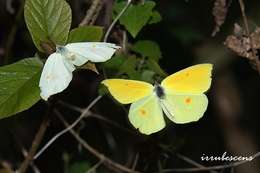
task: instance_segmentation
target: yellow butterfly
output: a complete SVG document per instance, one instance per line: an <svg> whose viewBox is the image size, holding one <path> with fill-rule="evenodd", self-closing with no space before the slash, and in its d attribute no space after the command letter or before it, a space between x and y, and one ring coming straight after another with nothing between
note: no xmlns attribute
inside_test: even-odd
<svg viewBox="0 0 260 173"><path fill-rule="evenodd" d="M211 78L212 64L199 64L186 68L167 77L159 84L152 85L148 83L134 80L116 79L108 79L101 82L108 88L108 89L113 97L121 103L126 104L132 103L130 108L128 117L132 125L142 133L148 135L159 131L165 127L165 122L163 116L163 111L171 121L182 124L197 121L201 118L206 110L208 103L207 96L203 93L207 91L211 84Z"/></svg>

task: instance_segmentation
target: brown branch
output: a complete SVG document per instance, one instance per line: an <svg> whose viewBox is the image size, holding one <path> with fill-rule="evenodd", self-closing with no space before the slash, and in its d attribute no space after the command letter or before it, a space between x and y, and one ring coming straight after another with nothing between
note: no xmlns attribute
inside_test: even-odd
<svg viewBox="0 0 260 173"><path fill-rule="evenodd" d="M94 17L95 18L97 17L97 12L98 14L101 8L100 6L102 6L102 0L93 0L91 5L89 9L87 10L86 15L83 19L79 25L79 26L90 25L88 24L93 23L93 19L94 21L96 20L92 18ZM96 14L96 17L95 16Z"/></svg>
<svg viewBox="0 0 260 173"><path fill-rule="evenodd" d="M92 102L91 102L77 119L67 128L63 130L58 133L47 142L40 151L39 150L37 154L35 154L34 159L37 159L47 148L61 136L68 132L69 130L73 128L88 114L90 109L103 97L101 96L96 97Z"/></svg>
<svg viewBox="0 0 260 173"><path fill-rule="evenodd" d="M5 49L4 51L5 53L3 61L4 64L8 64L9 63L10 53L12 47L15 40L16 30L17 32L17 26L19 21L23 16L24 4L24 0L22 0L19 8L15 18L14 20L14 24L9 33L7 37L6 44L4 49Z"/></svg>
<svg viewBox="0 0 260 173"><path fill-rule="evenodd" d="M97 18L98 18L100 12L103 6L103 5L101 2L97 7L93 16L89 24L90 25L94 25L94 23L95 23Z"/></svg>
<svg viewBox="0 0 260 173"><path fill-rule="evenodd" d="M123 165L112 160L103 154L99 152L99 151L92 147L84 140L72 129L69 129L70 133L74 136L79 143L92 154L102 161L104 162L102 162L106 167L115 171L115 169L118 170L125 172L132 173L141 173L138 171L136 171L129 168ZM61 114L61 113L56 110L55 111L56 114L63 123L67 129L69 126L69 125L66 121Z"/></svg>
<svg viewBox="0 0 260 173"><path fill-rule="evenodd" d="M230 164L224 165L219 165L207 167L201 168L182 168L166 169L162 170L163 173L176 172L194 172L203 171L218 170L230 168L236 167L249 162L248 160L242 160L244 161L235 162ZM253 158L254 159L255 159L260 156L260 152L258 152L252 156Z"/></svg>
<svg viewBox="0 0 260 173"><path fill-rule="evenodd" d="M207 168L205 166L200 164L189 158L180 154L176 155L181 159L188 163L190 163L190 164L195 166L199 168ZM209 170L210 173L219 173L213 170Z"/></svg>
<svg viewBox="0 0 260 173"><path fill-rule="evenodd" d="M40 173L40 171L36 165L35 165L33 161L31 161L30 164L31 168L33 169L35 173ZM28 155L28 153L23 147L22 152L22 153L25 159Z"/></svg>
<svg viewBox="0 0 260 173"><path fill-rule="evenodd" d="M45 115L44 116L43 120L37 133L34 139L31 147L28 154L23 162L20 167L18 171L20 173L25 173L28 167L33 159L34 156L44 136L46 130L48 126L49 119L49 115L51 111L52 107L51 109L50 105Z"/></svg>
<svg viewBox="0 0 260 173"><path fill-rule="evenodd" d="M242 15L243 20L245 27L246 31L246 35L249 36L250 34L250 32L247 18L245 12L245 6L243 0L239 0L240 7Z"/></svg>
<svg viewBox="0 0 260 173"><path fill-rule="evenodd" d="M107 118L106 117L96 113L93 113L93 112L89 110L87 114L85 114L85 118L94 118L98 120L103 121L108 124L121 130L128 133L128 134L135 135L135 133L127 128L122 126L114 121L111 120ZM63 101L60 101L57 103L67 108L76 112L82 113L84 110L84 109L74 105L68 103Z"/></svg>
<svg viewBox="0 0 260 173"><path fill-rule="evenodd" d="M251 61L252 63L252 60L255 64L258 72L260 75L260 63L257 55L257 51L254 48L252 40L250 33L247 17L245 11L245 6L243 0L238 0L239 2L240 7L242 15L244 26L245 24L245 29L247 37L249 38L250 46L252 50L253 61L252 58Z"/></svg>

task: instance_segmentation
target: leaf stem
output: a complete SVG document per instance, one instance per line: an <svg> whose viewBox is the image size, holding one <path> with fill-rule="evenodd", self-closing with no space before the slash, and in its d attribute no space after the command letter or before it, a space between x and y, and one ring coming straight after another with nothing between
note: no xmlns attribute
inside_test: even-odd
<svg viewBox="0 0 260 173"><path fill-rule="evenodd" d="M111 31L116 23L125 12L130 5L132 1L133 0L128 0L126 4L122 10L116 17L109 27L104 37L104 40L102 41L107 42L108 37Z"/></svg>

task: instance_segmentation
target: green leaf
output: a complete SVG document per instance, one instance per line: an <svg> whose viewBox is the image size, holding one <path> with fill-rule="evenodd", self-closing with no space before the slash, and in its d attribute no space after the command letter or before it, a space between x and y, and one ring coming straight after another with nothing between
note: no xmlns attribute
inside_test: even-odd
<svg viewBox="0 0 260 173"><path fill-rule="evenodd" d="M131 4L119 20L120 22L120 24L124 25L127 30L133 37L136 37L139 32L148 22L153 13L153 11L152 11L155 6L155 2L151 1L145 1L145 3L136 5ZM117 15L121 10L122 10L126 3L127 2L120 2L114 5L114 10Z"/></svg>
<svg viewBox="0 0 260 173"><path fill-rule="evenodd" d="M147 24L154 24L159 22L163 19L162 18L159 12L158 11L154 11L152 14L150 20L149 18L149 23Z"/></svg>
<svg viewBox="0 0 260 173"><path fill-rule="evenodd" d="M120 68L123 63L127 60L127 57L126 56L122 54L119 54L112 57L112 58L105 62L103 64L105 68L114 69L115 69L115 70Z"/></svg>
<svg viewBox="0 0 260 173"><path fill-rule="evenodd" d="M141 40L136 43L135 43L131 49L135 52L139 53L140 54L144 57L152 58L157 61L161 58L162 54L161 56L161 51L159 45L155 42L147 40Z"/></svg>
<svg viewBox="0 0 260 173"><path fill-rule="evenodd" d="M75 163L74 163L71 165L70 166L68 170L68 171L65 172L67 173L83 173L88 172L86 171L90 169L90 168L89 164L86 162L77 162Z"/></svg>
<svg viewBox="0 0 260 173"><path fill-rule="evenodd" d="M150 83L154 83L153 76L154 78L155 72L154 71L148 70L144 70L142 73L142 80Z"/></svg>
<svg viewBox="0 0 260 173"><path fill-rule="evenodd" d="M128 75L130 79L134 79L139 80L141 79L141 74L136 70L138 61L136 57L134 56L129 56L131 57L127 57L123 64L120 66L118 74L115 76L123 75L121 74L126 74Z"/></svg>
<svg viewBox="0 0 260 173"><path fill-rule="evenodd" d="M69 37L68 40L69 43L78 42L82 42L87 41L91 42L97 41L101 41L103 34L103 27L95 26L82 26L77 28L76 28L70 31Z"/></svg>
<svg viewBox="0 0 260 173"><path fill-rule="evenodd" d="M160 65L154 60L152 59L148 59L147 61L147 65L149 68L150 69L159 75L165 77L168 75L165 71L161 69Z"/></svg>
<svg viewBox="0 0 260 173"><path fill-rule="evenodd" d="M25 19L26 23L32 37L34 43L38 50L43 51L40 45L45 42L53 41L56 44L62 45L66 43L70 28L71 24L71 10L69 4L64 0L26 0L24 10Z"/></svg>
<svg viewBox="0 0 260 173"><path fill-rule="evenodd" d="M40 100L40 90L38 86L40 76L42 67L41 61L37 58L29 58L22 60L10 65L0 67L0 119L10 116L25 110L29 108L33 105Z"/></svg>

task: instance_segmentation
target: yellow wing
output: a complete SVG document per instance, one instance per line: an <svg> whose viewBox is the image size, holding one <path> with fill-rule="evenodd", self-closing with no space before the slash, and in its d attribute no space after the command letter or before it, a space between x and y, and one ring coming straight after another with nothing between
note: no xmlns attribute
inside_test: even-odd
<svg viewBox="0 0 260 173"><path fill-rule="evenodd" d="M114 79L108 79L101 82L108 88L108 89L113 97L118 101L123 104L127 104L132 103L139 100L144 97L149 95L152 94L153 90L153 86L151 84L144 82L134 80Z"/></svg>
<svg viewBox="0 0 260 173"><path fill-rule="evenodd" d="M211 84L211 78L212 64L199 64L187 68L173 74L164 79L161 84L165 89L171 91L169 92L178 93L188 93L193 94L202 93L208 90Z"/></svg>

